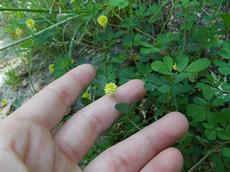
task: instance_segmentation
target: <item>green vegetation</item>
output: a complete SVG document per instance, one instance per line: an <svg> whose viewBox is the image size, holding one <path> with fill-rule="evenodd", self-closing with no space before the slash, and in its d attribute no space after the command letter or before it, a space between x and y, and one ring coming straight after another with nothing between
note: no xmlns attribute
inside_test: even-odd
<svg viewBox="0 0 230 172"><path fill-rule="evenodd" d="M97 79L89 86L80 100L81 104L85 105L104 95L104 86L111 82L121 85L131 79L138 78L145 81L145 87L148 95L144 100L129 107L125 104L119 104L115 107L124 114L97 142L82 163L82 167L101 152L115 143L127 137L171 111L179 111L185 114L190 122L190 129L188 133L176 146L183 152L185 160L184 171L209 172L228 172L230 168L230 81L230 0L224 0L135 0L122 0L92 1L74 0L70 1L32 0L1 0L0 10L8 22L4 26L5 31L11 34L16 41L0 49L3 50L16 46L19 54L23 53L27 56L28 64L32 63L33 55L38 52L49 59L47 67L55 78L59 77L72 68L84 63L91 63L97 68ZM17 76L17 73L11 73L9 78ZM15 82L17 79L9 80Z"/></svg>
<svg viewBox="0 0 230 172"><path fill-rule="evenodd" d="M17 75L17 71L13 69L12 69L8 70L8 71L4 73L4 83L11 87L15 89L16 88L20 85L21 81L21 80L18 74Z"/></svg>

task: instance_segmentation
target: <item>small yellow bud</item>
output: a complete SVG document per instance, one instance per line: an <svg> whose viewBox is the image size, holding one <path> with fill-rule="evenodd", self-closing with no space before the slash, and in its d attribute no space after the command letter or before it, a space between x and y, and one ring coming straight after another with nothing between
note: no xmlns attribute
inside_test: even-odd
<svg viewBox="0 0 230 172"><path fill-rule="evenodd" d="M118 89L118 86L114 83L111 82L111 83L106 84L104 90L106 95L112 95L116 93Z"/></svg>
<svg viewBox="0 0 230 172"><path fill-rule="evenodd" d="M177 67L176 63L172 66L173 70L177 71Z"/></svg>
<svg viewBox="0 0 230 172"><path fill-rule="evenodd" d="M49 67L50 74L51 73L53 73L55 69L55 68L54 64L50 64Z"/></svg>
<svg viewBox="0 0 230 172"><path fill-rule="evenodd" d="M90 93L86 91L82 96L83 99L87 99L90 100L91 98L91 97Z"/></svg>
<svg viewBox="0 0 230 172"><path fill-rule="evenodd" d="M106 27L108 23L108 18L104 15L100 15L102 16L99 16L97 20L99 24L102 28L106 28Z"/></svg>
<svg viewBox="0 0 230 172"><path fill-rule="evenodd" d="M21 38L23 34L23 30L18 27L18 28L15 29L15 35L19 38Z"/></svg>
<svg viewBox="0 0 230 172"><path fill-rule="evenodd" d="M34 20L30 18L31 19L27 19L26 22L26 24L29 29L34 29L35 27L35 21Z"/></svg>
<svg viewBox="0 0 230 172"><path fill-rule="evenodd" d="M7 99L2 99L1 103L2 107L5 107L8 103Z"/></svg>

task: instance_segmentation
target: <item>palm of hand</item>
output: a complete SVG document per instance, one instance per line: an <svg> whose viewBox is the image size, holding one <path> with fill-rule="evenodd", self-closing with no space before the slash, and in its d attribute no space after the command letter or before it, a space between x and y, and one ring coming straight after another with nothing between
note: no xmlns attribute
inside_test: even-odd
<svg viewBox="0 0 230 172"><path fill-rule="evenodd" d="M102 172L106 171L115 172L135 172L139 171L144 172L153 171L176 172L181 170L183 160L179 151L174 148L166 148L175 142L187 131L187 122L183 115L175 112L168 115L122 142L105 151L89 164L86 168L82 170L77 165L81 160L93 144L98 136L116 120L120 115L114 108L117 101L130 103L138 100L145 95L142 81L138 80L131 81L120 87L115 95L116 99L112 96L105 96L76 113L70 120L65 123L63 127L51 136L51 131L58 123L62 118L68 108L77 96L79 96L82 89L89 84L95 75L94 69L89 65L83 65L74 69L58 80L55 81L45 88L24 105L7 118L0 122L0 165L1 171L15 171L24 172L28 171L39 172L91 172L98 171ZM172 124L176 124L175 128Z"/></svg>

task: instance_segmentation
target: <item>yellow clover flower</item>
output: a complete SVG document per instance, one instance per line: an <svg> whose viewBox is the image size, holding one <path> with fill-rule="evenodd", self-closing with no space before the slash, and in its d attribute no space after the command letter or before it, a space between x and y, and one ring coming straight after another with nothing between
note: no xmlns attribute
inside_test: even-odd
<svg viewBox="0 0 230 172"><path fill-rule="evenodd" d="M26 22L26 24L29 29L34 29L35 27L35 21L34 20L30 18L31 19L27 19Z"/></svg>
<svg viewBox="0 0 230 172"><path fill-rule="evenodd" d="M1 103L2 107L5 107L8 103L7 99L2 99Z"/></svg>
<svg viewBox="0 0 230 172"><path fill-rule="evenodd" d="M90 100L91 98L91 97L90 93L86 91L82 96L83 99L87 99Z"/></svg>
<svg viewBox="0 0 230 172"><path fill-rule="evenodd" d="M173 70L177 71L177 67L176 63L172 66Z"/></svg>
<svg viewBox="0 0 230 172"><path fill-rule="evenodd" d="M102 15L100 16L99 16L97 20L99 24L102 28L106 28L107 24L108 24L108 20L107 16L103 15Z"/></svg>
<svg viewBox="0 0 230 172"><path fill-rule="evenodd" d="M15 29L15 34L18 38L22 37L23 33L23 30L18 27L18 28Z"/></svg>
<svg viewBox="0 0 230 172"><path fill-rule="evenodd" d="M54 64L50 64L49 67L50 74L51 73L53 73L55 69L55 68Z"/></svg>
<svg viewBox="0 0 230 172"><path fill-rule="evenodd" d="M118 86L114 83L111 82L111 83L106 84L104 90L106 95L112 95L116 93L118 89Z"/></svg>

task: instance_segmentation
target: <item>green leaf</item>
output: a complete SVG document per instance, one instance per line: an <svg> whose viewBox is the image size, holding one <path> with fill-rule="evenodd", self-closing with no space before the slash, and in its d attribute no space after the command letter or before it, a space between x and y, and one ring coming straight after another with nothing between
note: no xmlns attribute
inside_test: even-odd
<svg viewBox="0 0 230 172"><path fill-rule="evenodd" d="M222 18L224 22L226 28L229 29L230 29L230 13L223 13L219 15L222 17Z"/></svg>
<svg viewBox="0 0 230 172"><path fill-rule="evenodd" d="M109 0L109 4L114 7L118 7L120 9L127 7L129 4L130 3L126 0L114 0L116 1L112 0Z"/></svg>
<svg viewBox="0 0 230 172"><path fill-rule="evenodd" d="M226 59L230 59L230 42L225 42L223 46L224 47L220 49L218 53L221 57Z"/></svg>
<svg viewBox="0 0 230 172"><path fill-rule="evenodd" d="M230 147L224 147L222 151L223 155L228 158L230 158Z"/></svg>
<svg viewBox="0 0 230 172"><path fill-rule="evenodd" d="M187 72L198 72L203 70L210 66L210 60L209 60L205 58L201 59L200 59L193 62L184 70Z"/></svg>
<svg viewBox="0 0 230 172"><path fill-rule="evenodd" d="M153 47L151 48L141 48L141 50L140 50L142 54L146 55L156 53L160 51L159 48Z"/></svg>
<svg viewBox="0 0 230 172"><path fill-rule="evenodd" d="M104 87L107 81L107 79L105 75L98 75L96 78L97 83L98 83L101 88L105 88Z"/></svg>
<svg viewBox="0 0 230 172"><path fill-rule="evenodd" d="M229 135L226 131L222 129L223 130L217 131L218 137L222 140L229 140L230 139Z"/></svg>
<svg viewBox="0 0 230 172"><path fill-rule="evenodd" d="M185 73L181 73L176 76L175 83L178 83L184 80L184 79L192 77L192 73L187 73L189 72Z"/></svg>
<svg viewBox="0 0 230 172"><path fill-rule="evenodd" d="M177 70L180 72L182 72L188 64L189 63L189 59L188 56L184 55L179 55L178 57L177 55L176 62Z"/></svg>
<svg viewBox="0 0 230 172"><path fill-rule="evenodd" d="M171 57L167 56L163 58L163 62L166 67L167 67L168 71L170 71L171 72L173 64L173 59Z"/></svg>
<svg viewBox="0 0 230 172"><path fill-rule="evenodd" d="M215 127L215 126L209 123L203 123L202 125L207 129L214 129Z"/></svg>
<svg viewBox="0 0 230 172"><path fill-rule="evenodd" d="M165 94L170 92L171 88L171 87L167 85L163 85L159 88L159 92L164 93Z"/></svg>
<svg viewBox="0 0 230 172"><path fill-rule="evenodd" d="M151 65L152 70L163 74L170 74L170 73L167 68L168 67L164 65L161 61L157 60L158 61L154 61Z"/></svg>
<svg viewBox="0 0 230 172"><path fill-rule="evenodd" d="M218 90L203 83L198 83L197 86L199 88L202 90L202 93L204 97L207 101L210 101L214 95Z"/></svg>
<svg viewBox="0 0 230 172"><path fill-rule="evenodd" d="M203 108L197 105L193 104L189 104L187 107L187 114L192 117L194 121L199 122L205 121L207 114L206 110Z"/></svg>
<svg viewBox="0 0 230 172"><path fill-rule="evenodd" d="M208 138L206 139L212 140L210 141L216 140L217 136L217 134L216 130L214 130L206 129L205 132L205 136Z"/></svg>
<svg viewBox="0 0 230 172"><path fill-rule="evenodd" d="M116 110L117 110L122 113L124 114L128 114L129 112L129 105L126 103L119 103L115 105Z"/></svg>
<svg viewBox="0 0 230 172"><path fill-rule="evenodd" d="M145 48L141 48L141 50L140 50L142 54L145 54L146 55L155 53L160 52L160 49L156 47L155 47L151 44L150 44L147 42L141 42L141 45Z"/></svg>
<svg viewBox="0 0 230 172"><path fill-rule="evenodd" d="M230 67L228 66L226 67L219 67L218 69L221 74L225 75L229 75L230 73Z"/></svg>

